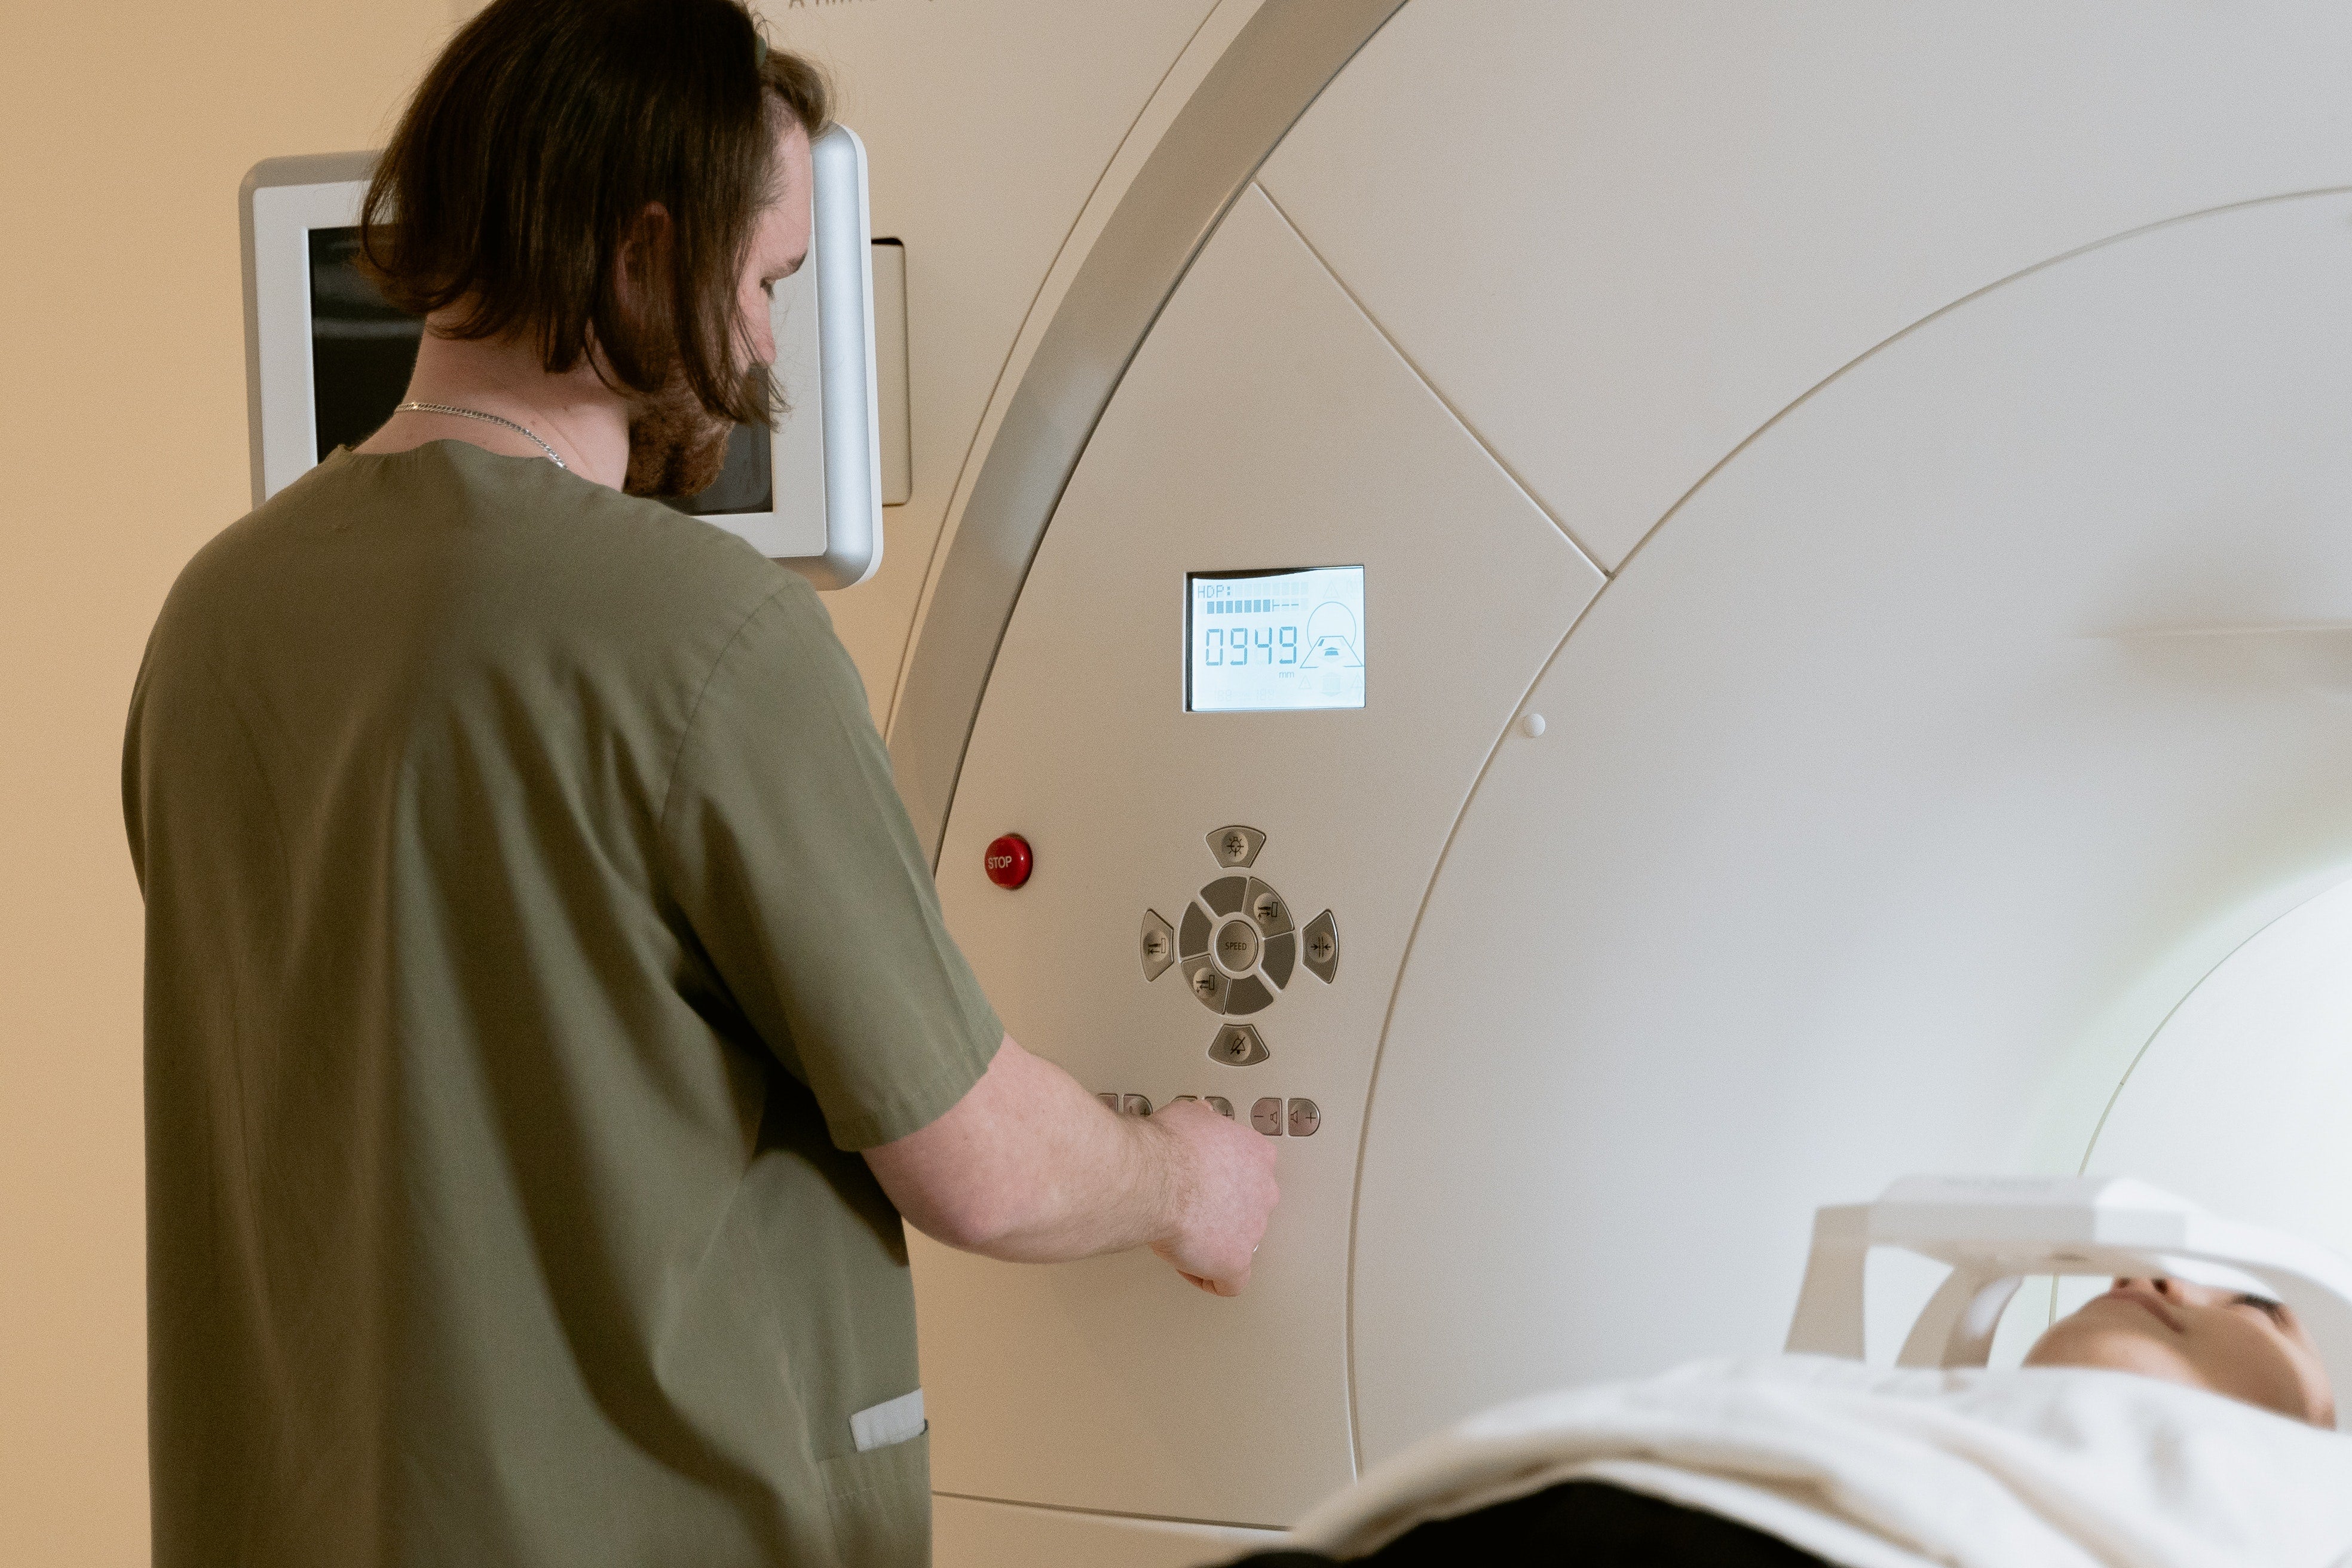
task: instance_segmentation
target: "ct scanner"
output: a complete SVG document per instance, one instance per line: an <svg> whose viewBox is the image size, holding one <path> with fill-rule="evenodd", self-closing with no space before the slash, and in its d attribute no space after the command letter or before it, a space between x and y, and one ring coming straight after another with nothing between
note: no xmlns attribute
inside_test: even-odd
<svg viewBox="0 0 2352 1568"><path fill-rule="evenodd" d="M835 66L874 162L874 231L905 239L914 500L893 510L891 555L929 564L833 601L870 682L952 926L1014 1037L1124 1106L1213 1095L1281 1141L1282 1200L1244 1297L1206 1298L1147 1255L1024 1269L914 1243L942 1563L1197 1562L1276 1526L1438 1425L1510 1394L1780 1345L1816 1210L1915 1173L2135 1175L2238 1218L2352 1252L2352 10L2306 0L1881 5L1854 0L1175 0L769 4L772 32ZM1352 673L1309 707L1243 681L1244 711L1201 702L1212 610L1247 602L1247 655L1341 637ZM1034 851L1025 886L992 882L985 848L1015 833ZM1890 1275L1888 1322L1916 1317L1937 1274ZM2047 1287L2009 1310L2007 1335L2053 1310Z"/></svg>

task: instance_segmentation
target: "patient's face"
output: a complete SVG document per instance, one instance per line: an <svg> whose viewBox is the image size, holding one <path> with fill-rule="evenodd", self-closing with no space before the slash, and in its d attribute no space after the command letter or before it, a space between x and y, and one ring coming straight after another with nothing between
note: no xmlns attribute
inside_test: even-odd
<svg viewBox="0 0 2352 1568"><path fill-rule="evenodd" d="M2312 1341L2288 1308L2237 1292L2167 1279L2117 1279L2112 1289L2052 1327L2027 1354L2025 1365L2095 1367L2145 1374L2221 1394L2315 1425L2333 1426L2336 1413L2329 1378Z"/></svg>

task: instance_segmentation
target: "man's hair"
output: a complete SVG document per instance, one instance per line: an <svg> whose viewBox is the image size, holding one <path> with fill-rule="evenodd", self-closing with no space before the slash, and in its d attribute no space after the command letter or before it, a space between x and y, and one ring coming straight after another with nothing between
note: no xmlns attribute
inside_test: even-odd
<svg viewBox="0 0 2352 1568"><path fill-rule="evenodd" d="M768 46L739 0L496 0L458 32L427 73L373 173L362 212L362 252L393 304L415 314L455 310L445 329L458 338L525 337L551 374L570 372L594 350L621 388L652 394L677 374L709 413L758 425L772 418L765 380L740 374L738 287L758 214L777 196L776 136L792 121L816 137L830 124L830 89L807 60Z"/></svg>

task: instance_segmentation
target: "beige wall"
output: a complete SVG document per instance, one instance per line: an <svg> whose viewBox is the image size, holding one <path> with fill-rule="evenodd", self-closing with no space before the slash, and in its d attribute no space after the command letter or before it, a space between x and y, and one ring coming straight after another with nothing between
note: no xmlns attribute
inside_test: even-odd
<svg viewBox="0 0 2352 1568"><path fill-rule="evenodd" d="M213 4L38 5L14 0L0 45L0 225L5 225L0 416L0 1564L116 1567L146 1560L139 902L120 827L116 773L122 715L147 627L180 564L248 502L236 195L242 173L264 155L372 146L454 17L452 0L234 0Z"/></svg>
<svg viewBox="0 0 2352 1568"><path fill-rule="evenodd" d="M138 1563L145 1542L139 904L120 826L116 772L122 714L146 631L176 571L248 502L236 184L262 156L379 146L404 93L472 0L221 0L209 5L0 4L0 210L6 226L0 440L0 1566ZM915 495L888 517L889 551L875 582L830 604L877 708L887 710L927 565L975 429L1040 282L1127 130L1213 8L1213 0L990 0L987 5L764 2L772 34L836 69L845 117L866 128L875 160L876 222L910 246L910 313L932 324L915 365ZM994 160L935 156L970 144L993 147Z"/></svg>

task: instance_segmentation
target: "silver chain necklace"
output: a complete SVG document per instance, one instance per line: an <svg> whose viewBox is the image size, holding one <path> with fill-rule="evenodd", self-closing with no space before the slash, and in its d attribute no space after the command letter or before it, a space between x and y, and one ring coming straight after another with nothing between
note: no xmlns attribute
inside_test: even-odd
<svg viewBox="0 0 2352 1568"><path fill-rule="evenodd" d="M473 418L500 426L521 434L540 447L559 468L568 471L568 467L551 446L525 426L502 416L472 409L436 403L408 401L396 405L394 412L415 411Z"/></svg>

